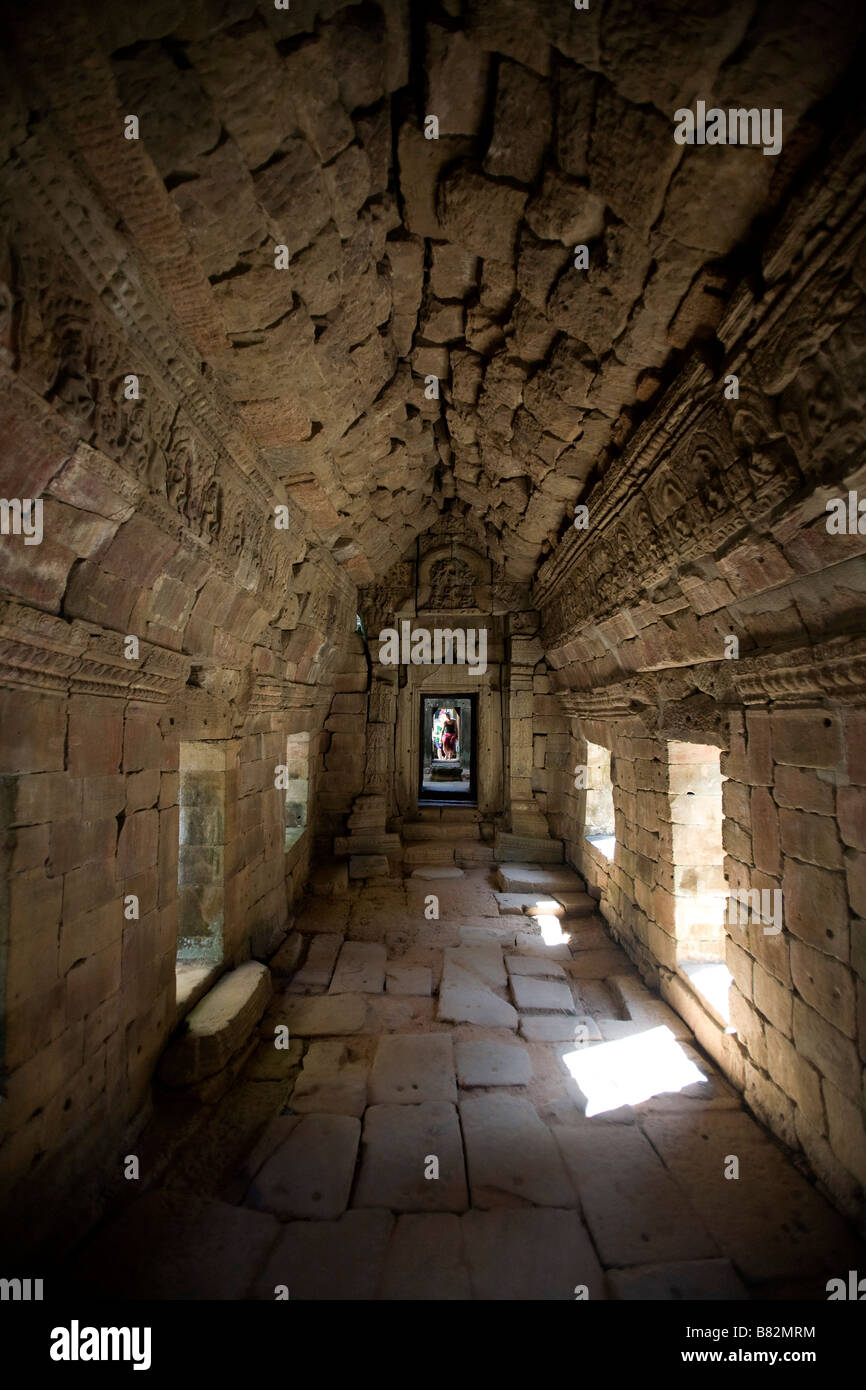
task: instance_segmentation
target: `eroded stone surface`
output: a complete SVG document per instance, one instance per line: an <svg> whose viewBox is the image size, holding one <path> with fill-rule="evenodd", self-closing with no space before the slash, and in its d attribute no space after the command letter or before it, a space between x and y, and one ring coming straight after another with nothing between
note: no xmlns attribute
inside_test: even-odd
<svg viewBox="0 0 866 1390"><path fill-rule="evenodd" d="M550 1131L540 1120L532 1103L528 1099L499 1095L463 1098L460 1107L473 1205L484 1208L532 1203L539 1206L572 1206L575 1202L575 1194Z"/></svg>
<svg viewBox="0 0 866 1390"><path fill-rule="evenodd" d="M526 1085L531 1078L532 1068L529 1056L523 1047L481 1040L475 1041L458 1041L455 1046L457 1077L461 1087L483 1087L497 1085Z"/></svg>
<svg viewBox="0 0 866 1390"><path fill-rule="evenodd" d="M305 1116L259 1170L246 1196L246 1206L273 1213L282 1220L301 1218L326 1221L339 1217L348 1203L361 1127L357 1119L347 1115L310 1114Z"/></svg>
<svg viewBox="0 0 866 1390"><path fill-rule="evenodd" d="M360 1167L353 1200L354 1207L386 1207L395 1211L461 1212L467 1209L468 1202L463 1153L456 1107L443 1102L429 1102L416 1105L371 1105L365 1115ZM438 1178L425 1178L425 1170L432 1173L431 1158L438 1160Z"/></svg>
<svg viewBox="0 0 866 1390"><path fill-rule="evenodd" d="M386 1036L379 1041L370 1077L370 1099L372 1104L416 1104L424 1102L444 1101L457 1102L453 1043L449 1035L437 1034Z"/></svg>

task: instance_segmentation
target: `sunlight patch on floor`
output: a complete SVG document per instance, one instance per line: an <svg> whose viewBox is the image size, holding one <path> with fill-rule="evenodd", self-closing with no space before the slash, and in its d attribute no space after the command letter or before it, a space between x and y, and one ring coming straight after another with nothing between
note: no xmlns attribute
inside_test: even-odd
<svg viewBox="0 0 866 1390"><path fill-rule="evenodd" d="M562 1055L565 1065L587 1099L586 1116L590 1117L628 1105L634 1105L660 1094L675 1092L707 1079L686 1054L668 1028L661 1026L632 1036Z"/></svg>

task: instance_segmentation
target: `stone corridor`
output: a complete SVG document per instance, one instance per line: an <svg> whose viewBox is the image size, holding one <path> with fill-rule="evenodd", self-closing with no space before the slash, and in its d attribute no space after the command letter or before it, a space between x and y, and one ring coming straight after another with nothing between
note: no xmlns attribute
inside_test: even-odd
<svg viewBox="0 0 866 1390"><path fill-rule="evenodd" d="M833 1272L863 1264L864 1248L702 1053L687 1027L641 980L609 935L582 880L564 866L477 863L484 853L471 812L445 811L440 840L416 841L430 858L457 860L348 886L338 873L319 874L320 896L309 895L286 944L271 965L278 981L232 1089L197 1115L195 1134L179 1141L160 1185L109 1224L73 1265L75 1285L104 1297L361 1300L820 1299ZM291 1047L274 1047L278 1025L289 1024ZM171 1124L162 1120L149 1141L164 1147ZM739 1177L724 1176L732 1155L739 1161ZM433 894L439 920L428 918Z"/></svg>
<svg viewBox="0 0 866 1390"><path fill-rule="evenodd" d="M601 1305L726 1300L826 1299L828 1281L866 1273L866 6L854 0L83 0L4 6L0 25L0 1293L43 1270L47 1288L173 1299L592 1299Z"/></svg>

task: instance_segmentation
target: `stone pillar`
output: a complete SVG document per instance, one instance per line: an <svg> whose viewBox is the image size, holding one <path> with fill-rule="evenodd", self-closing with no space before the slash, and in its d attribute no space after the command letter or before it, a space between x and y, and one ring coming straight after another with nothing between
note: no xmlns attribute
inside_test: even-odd
<svg viewBox="0 0 866 1390"><path fill-rule="evenodd" d="M504 858L552 857L536 841L551 841L547 819L536 802L532 787L533 757L533 675L536 664L543 659L543 651L537 637L515 634L511 636L508 678L507 721L507 822L511 836L498 838L499 851ZM559 841L559 853L561 859L562 848Z"/></svg>

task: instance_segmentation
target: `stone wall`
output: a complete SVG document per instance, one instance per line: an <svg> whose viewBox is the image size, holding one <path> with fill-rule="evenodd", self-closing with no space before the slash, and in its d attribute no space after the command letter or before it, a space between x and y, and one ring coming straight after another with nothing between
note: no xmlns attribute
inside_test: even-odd
<svg viewBox="0 0 866 1390"><path fill-rule="evenodd" d="M840 181L823 247L809 239L819 213L814 189L793 202L765 251L763 296L743 285L717 327L717 362L691 361L588 499L590 527L567 537L534 586L553 689L572 722L571 768L586 762L585 739L611 748L617 845L612 863L584 840L582 796L565 773L557 781L550 822L567 841L567 852L601 896L602 910L647 979L657 983L759 1114L787 1144L800 1149L837 1200L862 1220L866 1141L863 1122L866 1034L864 957L862 741L866 687L863 637L866 536L858 526L832 527L828 502L860 496L866 404L862 384L864 203L860 183L847 181L857 149L841 140L831 165ZM701 784L673 749L721 748L723 881L730 895L780 892L781 931L765 933L763 920L727 926L726 958L732 974L730 1034L678 965L686 885L701 881L711 897L721 888L716 863L694 863L717 833L717 809L695 812ZM704 921L689 948L711 954L712 924Z"/></svg>

